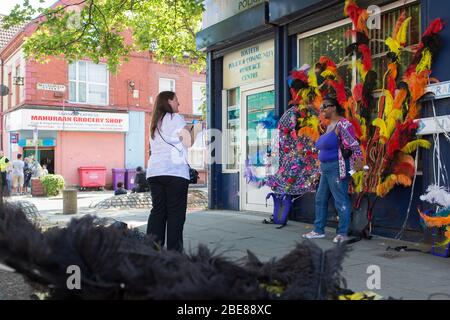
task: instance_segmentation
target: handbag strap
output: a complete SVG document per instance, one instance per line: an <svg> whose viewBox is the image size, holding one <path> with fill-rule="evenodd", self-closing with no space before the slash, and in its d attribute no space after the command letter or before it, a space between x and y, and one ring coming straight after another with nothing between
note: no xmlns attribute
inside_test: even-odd
<svg viewBox="0 0 450 320"><path fill-rule="evenodd" d="M183 151L177 148L176 146L171 143L167 142L162 135L157 125L156 128L157 129L160 136L165 143L171 146L177 150L180 154L183 154ZM189 168L191 168L191 167L188 162L185 156L184 158Z"/></svg>

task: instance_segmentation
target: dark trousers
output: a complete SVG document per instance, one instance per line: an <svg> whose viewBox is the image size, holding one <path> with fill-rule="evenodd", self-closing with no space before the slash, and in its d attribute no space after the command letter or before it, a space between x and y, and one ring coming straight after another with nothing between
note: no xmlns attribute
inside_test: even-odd
<svg viewBox="0 0 450 320"><path fill-rule="evenodd" d="M149 180L153 206L149 217L147 229L147 234L153 236L158 243L164 247L166 235L167 228L167 250L183 251L183 230L186 217L187 199L189 181L183 178L171 176L158 176L149 178Z"/></svg>
<svg viewBox="0 0 450 320"><path fill-rule="evenodd" d="M1 172L1 183L2 183L1 187L0 192L2 192L3 197L4 196L8 195L8 186L7 181L6 172Z"/></svg>

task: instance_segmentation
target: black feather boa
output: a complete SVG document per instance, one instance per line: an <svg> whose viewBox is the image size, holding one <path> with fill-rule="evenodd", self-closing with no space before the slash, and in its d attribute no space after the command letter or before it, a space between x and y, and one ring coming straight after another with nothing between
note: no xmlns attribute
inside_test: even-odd
<svg viewBox="0 0 450 320"><path fill-rule="evenodd" d="M85 216L80 219L73 219L66 228L54 228L44 232L26 218L21 209L6 203L0 210L0 262L14 269L21 274L32 284L45 289L49 299L102 299L213 300L318 299L336 299L340 294L347 293L345 279L341 276L343 260L349 249L343 245L325 252L312 242L307 241L298 245L288 254L280 259L262 263L250 251L245 259L232 261L202 245L193 253L182 253L160 250L150 238L134 230L113 226L105 226L102 221L92 216ZM73 264L81 269L81 290L71 290L67 289L67 268Z"/></svg>

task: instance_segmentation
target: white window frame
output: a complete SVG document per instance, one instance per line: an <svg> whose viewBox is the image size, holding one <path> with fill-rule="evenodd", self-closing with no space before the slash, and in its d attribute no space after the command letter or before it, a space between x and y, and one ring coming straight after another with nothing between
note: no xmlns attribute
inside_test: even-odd
<svg viewBox="0 0 450 320"><path fill-rule="evenodd" d="M228 89L222 90L222 150L221 154L222 158L222 173L240 173L241 149L241 144L238 145L238 168L232 169L227 168L228 157L229 149L228 151L229 137L229 131L227 130L228 110L228 91L232 90L236 90L237 88ZM241 126L242 118L241 98L240 95L236 97L237 101L236 102L239 107L240 116L239 117L239 127L238 134L240 135L242 134L242 130Z"/></svg>
<svg viewBox="0 0 450 320"><path fill-rule="evenodd" d="M97 65L91 61L83 60L79 60L72 63L76 65L75 72L75 80L71 80L69 72L70 64L69 64L67 72L68 72L68 80L69 102L78 104L93 105L98 105L105 106L109 105L109 71L106 64L100 62L98 65L104 65L106 69L106 83L101 83L89 81L89 65ZM99 85L106 86L106 101L104 104L94 103L89 101L89 85ZM77 101L79 96L79 82L84 82L86 85L86 102L81 102ZM83 62L86 63L86 81L79 81L79 62ZM76 82L75 95L75 100L70 100L70 82Z"/></svg>
<svg viewBox="0 0 450 320"><path fill-rule="evenodd" d="M160 77L158 83L158 93L159 93L166 90L161 90L161 80L165 80L170 82L171 83L170 87L171 87L169 91L176 92L176 81L175 79Z"/></svg>
<svg viewBox="0 0 450 320"><path fill-rule="evenodd" d="M194 86L198 85L200 87L205 86L206 88L206 83L204 82L192 82L192 113L195 115L202 115L202 112L199 110L195 110L195 109L194 100L195 102L194 95ZM200 91L201 93L201 88ZM197 111L199 112L196 112Z"/></svg>
<svg viewBox="0 0 450 320"><path fill-rule="evenodd" d="M346 18L339 21L302 33L297 35L297 45L301 39L307 38L314 35L321 33L343 26L347 24L351 24L352 22L350 18ZM386 5L380 8L382 13L399 8L400 7L408 5L416 2L419 0L400 0ZM297 66L300 67L300 51L297 47Z"/></svg>

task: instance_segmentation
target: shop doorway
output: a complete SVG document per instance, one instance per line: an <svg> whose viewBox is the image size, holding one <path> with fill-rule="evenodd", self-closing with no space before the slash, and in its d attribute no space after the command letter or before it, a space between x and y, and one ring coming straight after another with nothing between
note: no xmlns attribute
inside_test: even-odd
<svg viewBox="0 0 450 320"><path fill-rule="evenodd" d="M55 161L54 156L54 148L38 148L37 156L36 158L40 165L46 165L48 170L49 174L54 174L54 165ZM35 157L35 148L24 148L24 158L31 156Z"/></svg>
<svg viewBox="0 0 450 320"><path fill-rule="evenodd" d="M266 176L266 156L271 147L272 134L271 130L265 129L258 125L258 122L266 118L270 112L275 112L275 94L274 85L260 85L241 89L241 103L242 109L241 126L245 131L245 139L241 139L241 147L243 159L241 159L242 169L240 170L241 210L273 212L273 204L268 202L266 207L266 195L272 191L267 187L260 188L252 184L248 184L244 175L246 171L246 163L249 165L253 173L259 178Z"/></svg>

